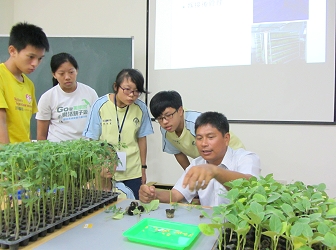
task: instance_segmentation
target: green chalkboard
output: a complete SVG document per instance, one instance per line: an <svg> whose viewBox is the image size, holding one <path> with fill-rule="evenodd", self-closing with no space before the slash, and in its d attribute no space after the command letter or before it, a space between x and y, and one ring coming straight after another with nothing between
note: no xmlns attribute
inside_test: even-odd
<svg viewBox="0 0 336 250"><path fill-rule="evenodd" d="M50 50L46 54L40 65L33 73L27 76L35 83L36 94L37 102L43 93L52 87L52 77L50 67L50 60L52 55L62 52L66 52L72 54L76 59L79 65L77 81L81 82L90 86L96 90L99 97L112 91L112 85L119 71L125 68L133 68L133 38L109 38L87 37L48 37L50 45ZM0 62L5 62L8 58L8 36L0 36ZM34 114L31 121L31 137L36 139L36 122Z"/></svg>

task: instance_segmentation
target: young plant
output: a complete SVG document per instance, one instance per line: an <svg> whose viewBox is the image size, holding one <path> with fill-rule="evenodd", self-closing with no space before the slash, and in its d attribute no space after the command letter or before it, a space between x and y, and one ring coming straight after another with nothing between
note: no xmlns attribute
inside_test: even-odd
<svg viewBox="0 0 336 250"><path fill-rule="evenodd" d="M169 202L170 200L169 204L170 204L172 209L176 210L179 205L178 202L173 202L172 199L172 191L170 188L169 193L169 198L170 198Z"/></svg>
<svg viewBox="0 0 336 250"><path fill-rule="evenodd" d="M78 205L87 198L82 195L89 189L87 185L96 173L91 173L93 163L102 166L105 160L98 157L100 155L106 155L111 154L107 147L101 145L102 142L97 141L78 140L56 143L45 141L9 144L1 146L0 151L0 201L3 211L0 215L0 231L5 233L6 238L13 235L15 239L19 239L19 230L23 221L26 220L26 234L39 229L39 224L43 227L48 223L47 219L47 209L51 212L51 222L55 222L56 216L67 217L69 211L74 212ZM96 194L95 200L99 200L102 194ZM69 200L70 205L67 204Z"/></svg>
<svg viewBox="0 0 336 250"><path fill-rule="evenodd" d="M235 234L237 239L235 243L236 249L242 249L247 246L255 250L260 249L262 244L265 248L265 241L269 242L267 247L271 249L278 249L280 243L282 248L290 250L295 249L336 249L336 203L334 199L330 199L326 193L324 184L316 185L305 185L301 182L296 182L292 184L283 185L275 181L271 175L257 179L253 176L250 180L240 179L224 184L231 189L224 196L230 200L230 204L222 204L213 208L212 223L208 224L203 223L199 225L201 231L207 235L213 235L216 229L220 232L219 243L219 249L225 249L227 245L232 243L232 235ZM254 241L252 242L246 238L252 233L254 234ZM231 231L228 237L226 233Z"/></svg>

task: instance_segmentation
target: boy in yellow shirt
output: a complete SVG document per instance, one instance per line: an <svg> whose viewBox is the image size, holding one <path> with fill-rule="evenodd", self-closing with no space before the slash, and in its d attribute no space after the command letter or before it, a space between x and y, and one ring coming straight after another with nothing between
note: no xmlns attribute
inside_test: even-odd
<svg viewBox="0 0 336 250"><path fill-rule="evenodd" d="M19 23L12 27L10 32L8 52L10 56L6 62L0 64L0 143L9 143L30 141L30 121L32 114L37 113L37 106L35 96L35 88L33 82L25 75L31 73L37 68L45 54L46 51L49 51L49 45L47 37L41 28L31 24L25 23Z"/></svg>

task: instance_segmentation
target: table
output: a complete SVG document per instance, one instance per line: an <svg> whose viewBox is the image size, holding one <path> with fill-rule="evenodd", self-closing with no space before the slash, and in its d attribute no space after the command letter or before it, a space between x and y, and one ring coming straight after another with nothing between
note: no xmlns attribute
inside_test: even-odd
<svg viewBox="0 0 336 250"><path fill-rule="evenodd" d="M142 244L130 241L121 234L139 221L144 218L153 218L167 220L184 223L197 225L201 223L210 223L209 219L200 217L201 211L193 207L192 209L184 204L177 207L174 218L170 219L166 218L165 209L172 207L168 204L160 203L159 208L148 213L142 213L140 217L137 215L132 216L125 214L121 220L115 220L111 218L111 214L104 212L103 208L78 220L67 226L62 228L47 236L39 239L35 242L31 242L28 246L20 248L21 249L49 250L70 249L107 249L130 250L135 249L139 250L158 249L158 247ZM206 236L201 233L188 249L197 250L209 250L214 249L217 241L217 235L213 236ZM129 205L132 200L119 200L114 204L119 208L120 206L123 210ZM204 208L209 215L213 212L210 208Z"/></svg>

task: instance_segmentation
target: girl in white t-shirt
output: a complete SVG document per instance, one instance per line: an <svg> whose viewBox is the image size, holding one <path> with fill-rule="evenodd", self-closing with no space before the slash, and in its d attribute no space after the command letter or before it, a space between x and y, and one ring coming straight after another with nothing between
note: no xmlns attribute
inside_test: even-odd
<svg viewBox="0 0 336 250"><path fill-rule="evenodd" d="M60 53L52 56L50 64L53 78L53 83L54 87L45 92L41 97L38 103L38 113L36 114L37 124L37 140L48 140L56 142L82 138L82 133L86 123L87 117L91 109L92 104L97 100L98 96L94 89L82 83L77 82L78 64L74 57L67 53Z"/></svg>

